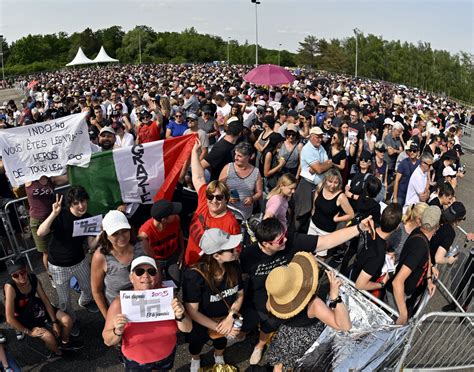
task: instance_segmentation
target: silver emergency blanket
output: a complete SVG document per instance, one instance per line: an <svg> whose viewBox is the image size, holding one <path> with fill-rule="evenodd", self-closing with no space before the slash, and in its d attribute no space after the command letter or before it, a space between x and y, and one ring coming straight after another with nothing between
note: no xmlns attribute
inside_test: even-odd
<svg viewBox="0 0 474 372"><path fill-rule="evenodd" d="M400 346L411 326L395 326L393 321L388 315L361 293L349 285L343 285L341 289L341 296L348 307L353 329L349 332L337 332L327 326L316 341L299 361L297 371L335 371L346 372L351 370L376 371L387 358L395 350Z"/></svg>

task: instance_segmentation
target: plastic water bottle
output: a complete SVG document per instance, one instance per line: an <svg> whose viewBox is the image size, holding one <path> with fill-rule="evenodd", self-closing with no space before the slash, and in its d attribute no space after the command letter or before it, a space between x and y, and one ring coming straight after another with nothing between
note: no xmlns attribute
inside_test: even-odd
<svg viewBox="0 0 474 372"><path fill-rule="evenodd" d="M445 257L451 257L457 255L459 252L459 245L458 245L451 247L451 249L447 252L447 256Z"/></svg>
<svg viewBox="0 0 474 372"><path fill-rule="evenodd" d="M241 317L237 317L239 318L234 319L233 326L233 330L240 330L243 324L243 318ZM227 339L231 339L235 338L235 336L227 335L226 337Z"/></svg>

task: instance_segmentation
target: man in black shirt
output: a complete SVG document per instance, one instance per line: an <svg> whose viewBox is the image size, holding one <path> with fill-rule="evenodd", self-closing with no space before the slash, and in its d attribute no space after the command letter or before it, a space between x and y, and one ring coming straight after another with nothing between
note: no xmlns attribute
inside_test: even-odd
<svg viewBox="0 0 474 372"><path fill-rule="evenodd" d="M387 252L388 251L387 240L398 227L401 221L402 215L402 207L398 204L390 204L383 211L381 219L381 226L376 228L376 236L375 240L371 237L367 235L367 243L357 255L351 275L351 279L355 282L357 289L370 291L383 290L389 278L387 273L382 273L382 269L384 265Z"/></svg>
<svg viewBox="0 0 474 372"><path fill-rule="evenodd" d="M367 217L358 225L338 230L325 236L318 236L296 233L290 234L287 239L287 233L277 218L269 218L262 221L257 228L255 234L258 242L245 247L241 253L240 260L242 271L249 275L249 298L244 307L244 318L255 320L255 323L260 323L260 337L250 359L250 364L257 364L260 360L266 343L270 334L278 329L280 322L270 316L266 308L267 296L265 285L268 274L276 267L287 265L298 251L314 252L323 251L336 247L358 235L364 231L368 231L371 235L375 233L372 217Z"/></svg>
<svg viewBox="0 0 474 372"><path fill-rule="evenodd" d="M234 121L229 123L224 137L216 143L212 149L202 161L201 159L201 164L204 169L209 169L211 175L210 180L218 180L220 173L225 165L233 161L232 151L243 130L243 124L239 121Z"/></svg>
<svg viewBox="0 0 474 372"><path fill-rule="evenodd" d="M91 216L87 212L87 201L89 197L84 188L77 186L70 189L66 197L67 208L61 208L63 196L56 195L56 201L52 207L52 212L39 227L37 232L37 236L46 236L50 231L52 236L48 248L48 267L58 294L59 308L69 314L75 322L76 317L72 308L69 288L70 278L76 277L81 289L81 295L78 302L80 306L85 307L91 312L99 312L93 300L90 282L90 267L84 252L83 245L87 236L73 236L74 222ZM93 249L97 247L99 235L87 237L88 245Z"/></svg>
<svg viewBox="0 0 474 372"><path fill-rule="evenodd" d="M436 288L432 279L432 267L430 257L430 252L429 241L435 233L438 228L441 215L441 210L435 206L429 206L422 215L420 228L416 228L410 235L403 246L395 276L392 283L393 295L399 314L396 324L402 325L407 323L409 315L413 312L416 298L425 291L423 290L427 287L432 297Z"/></svg>

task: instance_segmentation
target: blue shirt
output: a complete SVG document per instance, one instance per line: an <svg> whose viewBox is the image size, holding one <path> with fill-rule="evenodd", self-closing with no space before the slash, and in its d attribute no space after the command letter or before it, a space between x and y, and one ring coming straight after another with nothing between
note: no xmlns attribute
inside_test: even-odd
<svg viewBox="0 0 474 372"><path fill-rule="evenodd" d="M420 163L418 159L414 165L409 158L405 158L405 159L401 161L396 172L401 174L403 176L400 178L398 190L397 197L403 196L405 198L408 188L409 181L411 176L414 171Z"/></svg>
<svg viewBox="0 0 474 372"><path fill-rule="evenodd" d="M188 125L187 122L184 122L180 124L177 124L174 120L170 120L166 128L171 130L171 136L173 137L177 137L182 136L187 129L188 129Z"/></svg>
<svg viewBox="0 0 474 372"><path fill-rule="evenodd" d="M311 164L317 162L322 163L328 160L327 152L321 144L318 149L312 145L309 141L303 148L301 152L301 176L316 185L317 185L323 180L324 174L312 174L308 171Z"/></svg>

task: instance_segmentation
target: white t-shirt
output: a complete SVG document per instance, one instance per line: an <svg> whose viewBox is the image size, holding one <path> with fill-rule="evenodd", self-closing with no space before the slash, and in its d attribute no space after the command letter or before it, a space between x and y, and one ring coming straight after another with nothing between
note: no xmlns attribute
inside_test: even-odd
<svg viewBox="0 0 474 372"><path fill-rule="evenodd" d="M216 115L220 113L222 116L226 117L230 114L231 110L231 106L227 103L222 107L217 107L216 114Z"/></svg>
<svg viewBox="0 0 474 372"><path fill-rule="evenodd" d="M419 195L425 191L428 178L427 174L422 172L422 171L419 165L413 173L410 178L407 191L404 209L405 210L411 205L420 202Z"/></svg>
<svg viewBox="0 0 474 372"><path fill-rule="evenodd" d="M114 148L118 148L132 146L134 145L134 140L133 135L128 132L125 132L123 137L121 140L120 136L116 135L116 140Z"/></svg>

